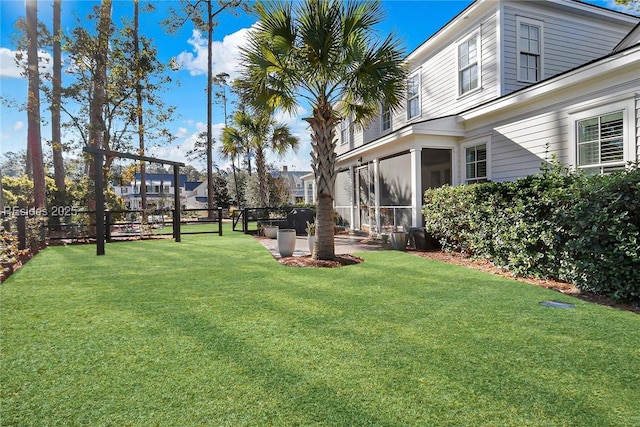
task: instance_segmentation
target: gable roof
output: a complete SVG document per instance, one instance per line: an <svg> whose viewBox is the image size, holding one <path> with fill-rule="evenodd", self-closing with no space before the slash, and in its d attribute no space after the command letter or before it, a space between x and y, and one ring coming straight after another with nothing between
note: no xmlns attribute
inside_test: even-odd
<svg viewBox="0 0 640 427"><path fill-rule="evenodd" d="M442 27L406 56L405 61L410 64L415 61L438 50L438 46L445 46L451 43L450 38L457 38L469 25L469 21L475 19L480 19L485 13L493 8L499 7L500 1L476 0L455 16ZM574 13L592 16L596 15L603 20L614 21L624 21L636 24L638 17L628 13L621 12L578 0L544 0L549 5L561 9L574 11Z"/></svg>
<svg viewBox="0 0 640 427"><path fill-rule="evenodd" d="M640 21L623 39L613 50L614 52L618 52L634 45L640 43Z"/></svg>

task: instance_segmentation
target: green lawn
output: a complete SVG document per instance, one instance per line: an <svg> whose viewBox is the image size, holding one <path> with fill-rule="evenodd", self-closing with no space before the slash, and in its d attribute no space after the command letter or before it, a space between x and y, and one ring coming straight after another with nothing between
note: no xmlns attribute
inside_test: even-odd
<svg viewBox="0 0 640 427"><path fill-rule="evenodd" d="M640 426L640 315L597 306L538 287L396 251L360 253L365 263L337 269L309 269L281 266L254 238L225 229L225 235L189 235L178 244L169 239L107 244L105 256L96 257L94 245L49 247L0 286L1 326L0 379L0 423L4 426L192 426L196 425L245 426L482 426ZM542 307L538 302L553 299L575 303L573 310Z"/></svg>

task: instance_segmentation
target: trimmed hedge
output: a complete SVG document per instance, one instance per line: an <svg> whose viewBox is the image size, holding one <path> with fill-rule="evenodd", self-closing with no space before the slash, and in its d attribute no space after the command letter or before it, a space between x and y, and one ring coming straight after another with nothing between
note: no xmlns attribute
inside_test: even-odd
<svg viewBox="0 0 640 427"><path fill-rule="evenodd" d="M516 275L558 279L575 284L579 289L607 296L617 300L640 301L640 169L636 166L631 169L603 176L591 176L567 173L557 166L513 182L477 184L426 190L423 210L427 231L439 240L444 250L464 252L477 257L485 257Z"/></svg>

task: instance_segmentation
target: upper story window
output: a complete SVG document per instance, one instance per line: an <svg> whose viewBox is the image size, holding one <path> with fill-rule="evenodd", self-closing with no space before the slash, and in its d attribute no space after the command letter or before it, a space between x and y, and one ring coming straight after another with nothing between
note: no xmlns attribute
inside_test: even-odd
<svg viewBox="0 0 640 427"><path fill-rule="evenodd" d="M476 33L458 45L458 66L459 92L462 95L479 88L480 83L479 70L479 53L478 49L479 45L479 34Z"/></svg>
<svg viewBox="0 0 640 427"><path fill-rule="evenodd" d="M517 22L518 52L517 64L518 68L518 80L526 82L539 82L542 78L542 43L543 27L541 22L522 18L518 18Z"/></svg>
<svg viewBox="0 0 640 427"><path fill-rule="evenodd" d="M381 115L381 130L384 131L389 130L391 127L391 110L389 106L385 104L382 106Z"/></svg>
<svg viewBox="0 0 640 427"><path fill-rule="evenodd" d="M354 126L353 119L350 117L346 118L343 118L341 122L340 133L341 145L349 144L353 148L354 138Z"/></svg>
<svg viewBox="0 0 640 427"><path fill-rule="evenodd" d="M342 145L347 144L348 140L348 129L349 127L347 118L343 118L341 122L340 131L340 135L341 143Z"/></svg>
<svg viewBox="0 0 640 427"><path fill-rule="evenodd" d="M488 181L488 170L487 165L488 159L487 148L487 144L481 144L468 147L465 150L465 183L470 184Z"/></svg>
<svg viewBox="0 0 640 427"><path fill-rule="evenodd" d="M417 117L421 114L420 109L420 73L416 73L409 77L407 84L407 118L410 119Z"/></svg>
<svg viewBox="0 0 640 427"><path fill-rule="evenodd" d="M577 121L578 168L590 173L605 173L624 168L624 116L622 111L618 111Z"/></svg>
<svg viewBox="0 0 640 427"><path fill-rule="evenodd" d="M121 194L127 194L128 192L128 188L126 187L121 187Z"/></svg>

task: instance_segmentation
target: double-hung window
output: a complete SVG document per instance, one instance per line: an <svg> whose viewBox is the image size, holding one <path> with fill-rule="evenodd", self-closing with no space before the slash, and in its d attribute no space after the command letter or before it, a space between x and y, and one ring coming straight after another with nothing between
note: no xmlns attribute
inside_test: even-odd
<svg viewBox="0 0 640 427"><path fill-rule="evenodd" d="M389 130L391 127L391 110L389 106L385 104L383 104L381 111L381 129L383 132Z"/></svg>
<svg viewBox="0 0 640 427"><path fill-rule="evenodd" d="M407 118L411 119L420 115L420 73L416 73L409 77L407 84Z"/></svg>
<svg viewBox="0 0 640 427"><path fill-rule="evenodd" d="M348 136L349 124L347 119L343 118L341 122L340 129L340 134L341 144L343 145L348 143Z"/></svg>
<svg viewBox="0 0 640 427"><path fill-rule="evenodd" d="M479 144L481 145L476 145L465 148L465 183L470 184L488 181L487 169L487 162L488 158L487 153L487 144Z"/></svg>
<svg viewBox="0 0 640 427"><path fill-rule="evenodd" d="M618 111L584 119L577 122L578 168L590 173L605 173L624 168L624 115L622 111Z"/></svg>
<svg viewBox="0 0 640 427"><path fill-rule="evenodd" d="M462 95L479 88L479 84L480 80L479 75L479 34L476 33L458 45L458 65L459 87L460 94Z"/></svg>
<svg viewBox="0 0 640 427"><path fill-rule="evenodd" d="M541 22L521 18L517 19L518 55L517 63L518 69L518 81L535 83L542 79L542 45L543 27Z"/></svg>

